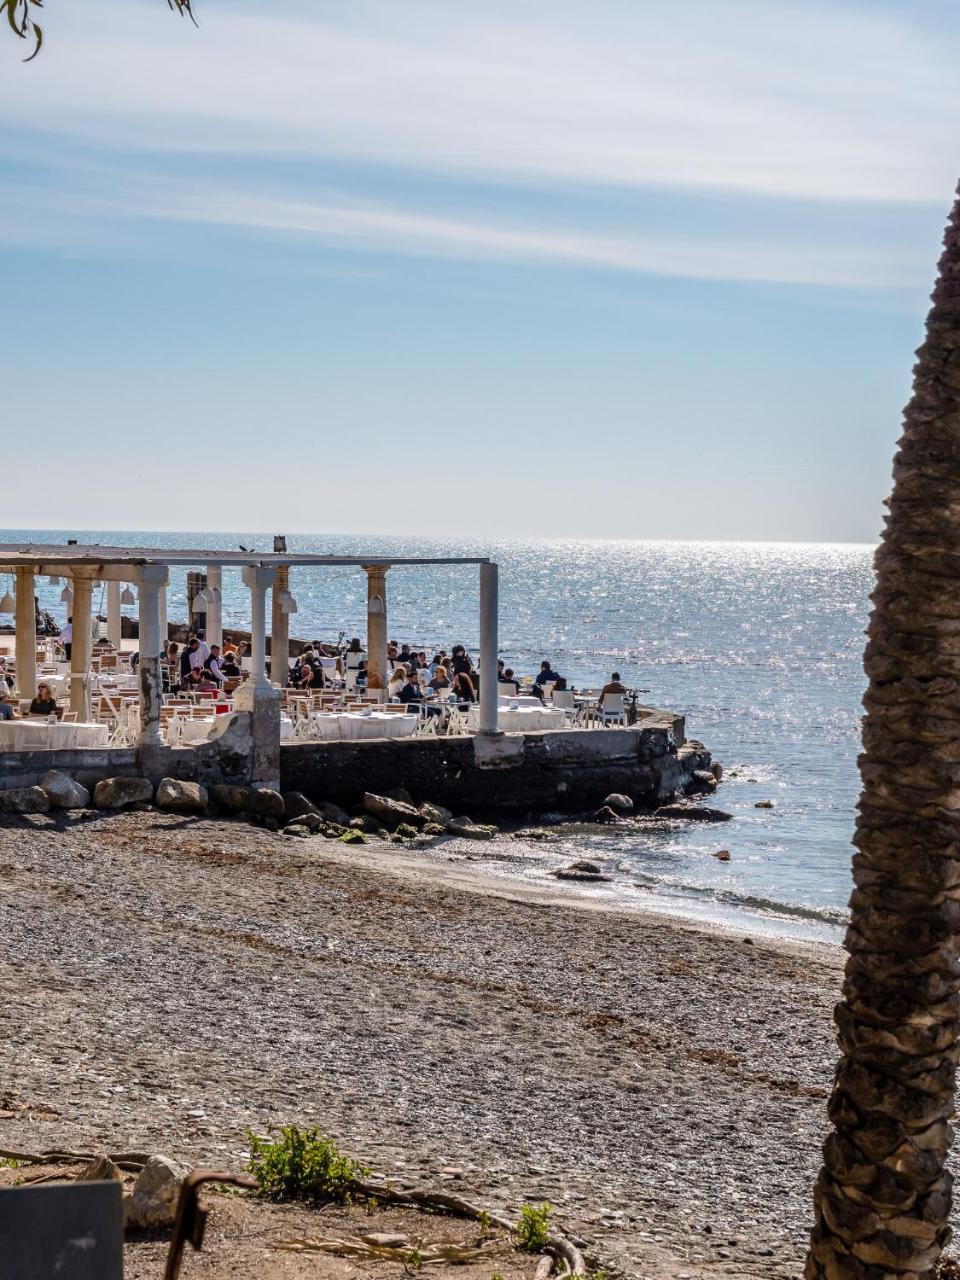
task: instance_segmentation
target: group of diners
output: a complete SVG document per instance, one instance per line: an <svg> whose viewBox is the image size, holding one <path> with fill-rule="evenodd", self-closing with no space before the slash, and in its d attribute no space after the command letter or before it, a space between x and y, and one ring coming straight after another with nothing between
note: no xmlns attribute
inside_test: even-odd
<svg viewBox="0 0 960 1280"><path fill-rule="evenodd" d="M236 644L209 645L200 637L192 634L182 648L175 642L168 643L161 662L161 670L164 692L171 693L183 692L218 693L232 682L239 682L242 677L241 663L249 648L247 641Z"/></svg>

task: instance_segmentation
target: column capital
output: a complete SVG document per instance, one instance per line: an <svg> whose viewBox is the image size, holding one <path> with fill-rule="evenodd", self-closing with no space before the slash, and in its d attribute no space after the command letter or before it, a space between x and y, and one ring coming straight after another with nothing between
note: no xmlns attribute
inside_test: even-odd
<svg viewBox="0 0 960 1280"><path fill-rule="evenodd" d="M274 575L273 568L252 565L243 567L241 575L243 583L251 590L267 591L273 585Z"/></svg>
<svg viewBox="0 0 960 1280"><path fill-rule="evenodd" d="M142 565L137 572L137 579L143 586L165 587L169 580L169 567L165 565Z"/></svg>
<svg viewBox="0 0 960 1280"><path fill-rule="evenodd" d="M392 566L390 565L362 565L363 570L368 576L379 575L384 576Z"/></svg>

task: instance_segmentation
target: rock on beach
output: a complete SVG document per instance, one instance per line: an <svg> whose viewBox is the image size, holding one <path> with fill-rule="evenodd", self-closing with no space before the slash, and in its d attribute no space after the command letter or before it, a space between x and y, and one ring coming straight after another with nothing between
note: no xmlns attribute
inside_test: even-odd
<svg viewBox="0 0 960 1280"><path fill-rule="evenodd" d="M60 809L87 808L90 803L90 794L88 789L65 773L58 770L51 770L44 775L40 784L48 797L51 808Z"/></svg>
<svg viewBox="0 0 960 1280"><path fill-rule="evenodd" d="M103 779L96 784L93 797L94 807L104 809L113 809L122 808L135 804L148 804L152 801L154 792L153 785L148 779L141 777L115 777Z"/></svg>

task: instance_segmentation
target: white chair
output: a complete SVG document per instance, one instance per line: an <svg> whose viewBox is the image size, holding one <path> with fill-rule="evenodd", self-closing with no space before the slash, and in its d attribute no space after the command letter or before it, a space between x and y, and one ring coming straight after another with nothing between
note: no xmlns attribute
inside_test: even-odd
<svg viewBox="0 0 960 1280"><path fill-rule="evenodd" d="M519 688L517 682L500 681L498 684L498 696L502 698L514 698L518 696Z"/></svg>
<svg viewBox="0 0 960 1280"><path fill-rule="evenodd" d="M598 709L599 717L603 725L615 723L625 726L626 723L623 694L606 694L603 703Z"/></svg>
<svg viewBox="0 0 960 1280"><path fill-rule="evenodd" d="M554 690L552 698L552 704L555 709L559 709L564 711L568 724L576 719L577 710L573 692L572 690Z"/></svg>

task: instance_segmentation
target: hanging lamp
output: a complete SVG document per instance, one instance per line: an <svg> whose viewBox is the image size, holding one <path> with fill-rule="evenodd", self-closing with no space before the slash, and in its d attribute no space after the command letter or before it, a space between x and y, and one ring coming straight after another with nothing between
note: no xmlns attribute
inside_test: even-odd
<svg viewBox="0 0 960 1280"><path fill-rule="evenodd" d="M296 613L298 610L297 602L289 589L285 588L279 592L278 598L278 602L281 613L287 614Z"/></svg>
<svg viewBox="0 0 960 1280"><path fill-rule="evenodd" d="M16 608L16 602L15 597L7 589L0 600L0 613L14 613Z"/></svg>
<svg viewBox="0 0 960 1280"><path fill-rule="evenodd" d="M65 585L60 595L60 601L69 606L73 604L73 593L71 588L69 585Z"/></svg>
<svg viewBox="0 0 960 1280"><path fill-rule="evenodd" d="M128 606L136 603L136 598L128 585L125 585L120 596L120 602L121 606Z"/></svg>

